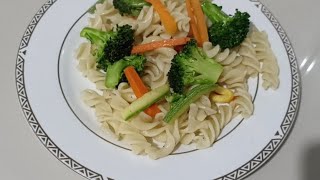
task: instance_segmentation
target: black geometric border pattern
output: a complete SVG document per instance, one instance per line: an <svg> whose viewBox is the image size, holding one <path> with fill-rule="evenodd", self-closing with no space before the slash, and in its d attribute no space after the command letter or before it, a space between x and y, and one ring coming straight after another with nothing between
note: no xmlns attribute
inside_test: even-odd
<svg viewBox="0 0 320 180"><path fill-rule="evenodd" d="M27 53L27 49L29 42L34 30L39 22L43 16L48 10L57 0L50 0L44 4L36 14L31 21L24 34L19 48L16 65L16 86L18 94L20 104L22 108L24 114L29 124L36 135L44 146L60 161L68 167L82 176L88 179L93 180L103 180L103 177L99 174L87 168L75 161L55 145L55 144L49 137L42 128L35 116L29 103L25 88L24 77L24 67L25 57Z"/></svg>
<svg viewBox="0 0 320 180"><path fill-rule="evenodd" d="M273 25L282 40L286 50L289 58L292 78L292 85L290 103L283 121L280 127L276 133L273 139L266 145L262 151L261 151L253 158L244 165L230 173L221 177L215 180L238 180L242 179L246 177L254 172L268 161L276 152L280 147L282 143L286 138L290 132L296 119L297 114L298 112L301 93L300 80L297 61L294 51L290 42L284 30L280 24L272 14L262 3L257 0L249 0L254 3L256 7L260 9L264 15L268 18Z"/></svg>
<svg viewBox="0 0 320 180"><path fill-rule="evenodd" d="M285 117L279 129L275 134L275 138L270 141L261 152L259 152L256 156L241 167L226 175L216 179L217 180L239 180L246 177L255 171L265 163L278 149L289 133L292 128L298 112L300 96L300 80L296 56L295 55L291 44L286 34L280 24L268 9L261 3L257 0L249 0L253 2L271 22L281 38L286 49L290 61L292 77L292 89L290 103ZM29 25L23 36L19 49L16 64L16 86L21 107L28 122L34 132L41 142L56 158L68 167L82 176L91 180L103 180L103 177L99 174L91 170L76 162L60 149L56 146L42 128L35 116L29 103L25 89L24 76L24 63L29 41L38 23L47 11L57 0L50 0L44 4L36 14ZM110 177L108 180L112 180Z"/></svg>

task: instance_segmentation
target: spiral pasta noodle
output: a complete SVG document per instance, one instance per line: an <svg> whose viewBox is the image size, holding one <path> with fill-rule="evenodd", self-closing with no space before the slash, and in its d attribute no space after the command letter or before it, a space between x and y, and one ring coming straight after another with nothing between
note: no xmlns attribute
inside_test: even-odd
<svg viewBox="0 0 320 180"><path fill-rule="evenodd" d="M78 70L90 81L96 85L96 90L84 90L81 94L84 103L94 110L97 120L101 125L102 129L127 146L136 154L147 155L153 159L159 159L172 153L179 144L186 145L191 145L197 149L203 149L212 146L227 125L238 115L244 118L248 118L254 113L254 105L252 101L252 96L249 92L248 79L255 78L261 74L263 81L263 87L275 89L279 87L279 69L276 58L273 53L266 33L253 28L245 40L238 47L231 49L221 49L219 45L214 45L208 41L203 44L203 50L206 55L219 63L223 66L223 71L218 81L219 85L230 89L236 98L229 103L214 103L208 94L204 95L190 105L187 111L172 124L168 124L162 121L170 108L170 104L166 102L159 102L158 106L161 111L153 118L143 112L134 117L129 121L124 121L121 114L124 109L137 99L130 85L125 82L120 83L116 89L107 89L104 84L105 78L105 73L97 68L95 58L91 53L91 43L82 43L76 52L76 57L78 61ZM144 6L137 18L132 18L121 15L118 10L114 8L112 0L107 0L102 3L96 5L96 12L89 20L88 26L99 30L108 31L118 26L129 24L135 31L135 44L143 44L161 40L179 37L187 37L190 28L189 19L184 0L161 0L177 23L178 33L173 36L167 34L159 16L152 6ZM144 83L152 89L159 87L167 83L168 79L167 75L171 67L171 62L177 52L174 48L164 47L144 53L147 60L141 76ZM208 19L208 25L212 25Z"/></svg>
<svg viewBox="0 0 320 180"><path fill-rule="evenodd" d="M279 80L279 68L276 57L275 56L271 48L266 32L261 32L256 29L254 29L250 38L251 40L255 45L255 50L257 55L257 59L261 62L262 62L262 67L261 69L263 82L262 86L266 89L271 88L276 90L279 86L280 81Z"/></svg>
<svg viewBox="0 0 320 180"><path fill-rule="evenodd" d="M256 77L261 70L260 69L260 63L257 58L255 49L253 44L249 38L246 38L243 43L241 43L239 51L239 55L243 57L242 64L245 65L247 70L246 70L248 75L252 77Z"/></svg>
<svg viewBox="0 0 320 180"><path fill-rule="evenodd" d="M227 49L226 49L222 51L219 45L214 46L209 42L205 42L203 45L203 49L206 54L209 58L213 58L218 62L223 65L224 65L224 70L219 80L220 83L231 84L239 82L244 82L246 77L247 72L245 68L244 70L242 65L241 67L241 63L243 62L243 57L238 54L237 52Z"/></svg>
<svg viewBox="0 0 320 180"><path fill-rule="evenodd" d="M163 85L167 82L167 73L169 72L171 65L171 61L176 53L177 53L174 49L170 48L159 48L159 49L146 53L146 57L148 61L145 66L145 73L143 76L144 82L148 85L153 89L159 87Z"/></svg>
<svg viewBox="0 0 320 180"><path fill-rule="evenodd" d="M80 45L76 52L76 57L79 62L78 67L77 67L80 72L82 72L83 76L87 77L90 70L94 70L96 67L96 63L95 59L91 54L91 44L89 43L84 43Z"/></svg>

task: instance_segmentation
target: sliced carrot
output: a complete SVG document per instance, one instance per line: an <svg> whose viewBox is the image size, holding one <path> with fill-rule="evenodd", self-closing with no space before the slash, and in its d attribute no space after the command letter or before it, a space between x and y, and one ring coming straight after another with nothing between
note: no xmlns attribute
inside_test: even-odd
<svg viewBox="0 0 320 180"><path fill-rule="evenodd" d="M149 90L144 84L142 80L136 71L133 66L128 66L124 71L125 74L135 95L139 98L141 97L148 92L149 92Z"/></svg>
<svg viewBox="0 0 320 180"><path fill-rule="evenodd" d="M154 117L159 113L162 111L159 109L157 104L154 104L148 108L144 111L145 113L152 117Z"/></svg>
<svg viewBox="0 0 320 180"><path fill-rule="evenodd" d="M202 46L202 45L201 41L202 42L199 32L196 20L195 19L194 12L193 14L193 9L192 9L190 0L186 0L186 5L189 17L190 17L190 26L192 31L193 37L197 40L198 44L198 45Z"/></svg>
<svg viewBox="0 0 320 180"><path fill-rule="evenodd" d="M148 87L146 87L142 80L136 71L133 66L128 66L124 71L125 74L132 89L137 98L139 98L141 97L149 91ZM157 105L155 104L145 110L145 113L152 117L155 117L155 115L161 112Z"/></svg>
<svg viewBox="0 0 320 180"><path fill-rule="evenodd" d="M166 40L156 41L150 43L142 44L134 46L131 52L133 54L143 53L149 51L159 48L164 47L173 47L186 44L190 39L191 38L183 37L185 38L170 39Z"/></svg>
<svg viewBox="0 0 320 180"><path fill-rule="evenodd" d="M192 31L192 34L197 41L200 46L202 46L202 45L201 41L202 42L198 29L197 25L193 11L190 0L186 0L186 6L188 14L188 15L190 18L190 27Z"/></svg>
<svg viewBox="0 0 320 180"><path fill-rule="evenodd" d="M205 42L209 41L208 34L207 26L206 23L204 14L202 10L200 1L198 0L190 0L191 4L191 7L193 7L195 18L196 16L197 21L197 25L200 37L201 37L201 44L203 44Z"/></svg>
<svg viewBox="0 0 320 180"><path fill-rule="evenodd" d="M165 28L167 33L171 35L174 35L178 30L177 24L174 18L167 9L162 3L160 0L147 0L145 1L151 3L157 13L159 14L161 21Z"/></svg>
<svg viewBox="0 0 320 180"><path fill-rule="evenodd" d="M189 37L193 37L193 33L191 25L189 27L189 31L187 36Z"/></svg>

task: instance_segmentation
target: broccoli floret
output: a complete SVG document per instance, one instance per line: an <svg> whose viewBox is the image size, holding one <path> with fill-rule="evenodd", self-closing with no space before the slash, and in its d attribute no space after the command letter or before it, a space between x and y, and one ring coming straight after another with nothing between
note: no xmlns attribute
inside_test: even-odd
<svg viewBox="0 0 320 180"><path fill-rule="evenodd" d="M143 71L144 67L144 63L146 62L146 58L144 56L140 55L133 55L131 56L127 56L120 60L112 64L107 67L105 82L105 86L108 88L115 88L118 84L124 80L124 72L123 74L124 69L130 66L134 66L135 70L139 72Z"/></svg>
<svg viewBox="0 0 320 180"><path fill-rule="evenodd" d="M180 53L176 55L172 61L172 65L168 74L168 80L171 87L175 93L183 94L185 88L191 85L202 84L215 84L223 71L223 67L205 54L202 49L197 46L197 43L194 39L188 42Z"/></svg>
<svg viewBox="0 0 320 180"><path fill-rule="evenodd" d="M249 32L250 20L249 21L250 15L246 12L241 12L237 10L234 16L229 16L222 11L222 7L220 7L213 3L209 0L205 0L202 4L202 8L205 14L209 19L212 23L208 30L209 36L210 41L215 45L219 44L222 49L228 48L232 48L241 44L244 40Z"/></svg>
<svg viewBox="0 0 320 180"><path fill-rule="evenodd" d="M111 64L125 57L130 55L133 46L134 38L134 31L130 25L123 25L125 26L118 27L114 30L106 32L102 31L92 28L87 27L82 30L80 35L85 38L89 40L93 46L92 47L92 53L96 58L97 63L97 67L106 71L107 67Z"/></svg>
<svg viewBox="0 0 320 180"><path fill-rule="evenodd" d="M139 15L141 10L142 10L143 6L149 6L151 5L147 2L143 0L113 0L113 4L116 9L118 9L122 16L123 15L130 15L136 17Z"/></svg>

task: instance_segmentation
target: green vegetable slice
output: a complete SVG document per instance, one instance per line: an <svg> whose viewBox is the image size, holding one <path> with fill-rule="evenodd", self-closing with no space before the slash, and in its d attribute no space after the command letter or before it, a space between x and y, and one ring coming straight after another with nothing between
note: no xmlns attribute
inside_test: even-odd
<svg viewBox="0 0 320 180"><path fill-rule="evenodd" d="M178 95L178 97L174 99L171 105L170 111L168 112L164 118L164 122L169 123L173 122L173 121L179 117L189 108L190 104L194 102L199 99L202 95L209 93L219 86L215 85L216 84L202 84L193 88L184 96Z"/></svg>
<svg viewBox="0 0 320 180"><path fill-rule="evenodd" d="M164 85L159 87L147 93L140 98L133 102L131 105L124 109L124 110L122 113L123 118L126 120L128 120L141 112L160 100L170 91L170 88L168 84L166 84Z"/></svg>

